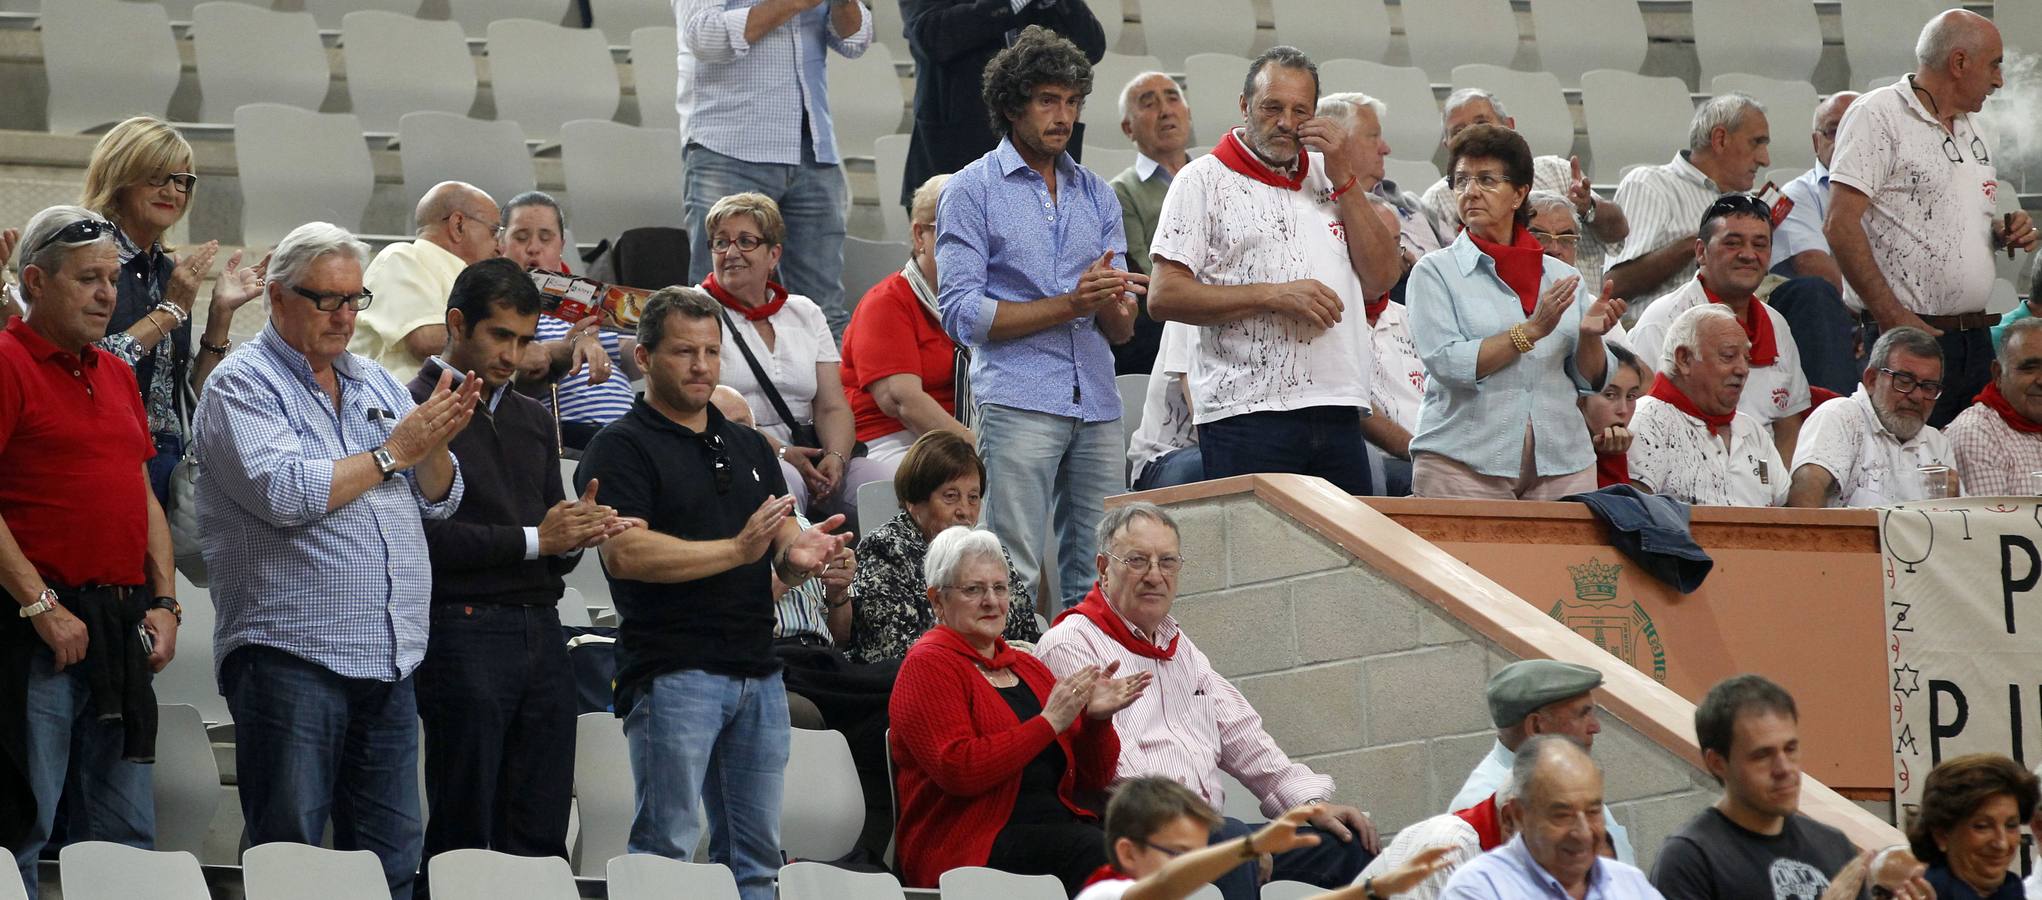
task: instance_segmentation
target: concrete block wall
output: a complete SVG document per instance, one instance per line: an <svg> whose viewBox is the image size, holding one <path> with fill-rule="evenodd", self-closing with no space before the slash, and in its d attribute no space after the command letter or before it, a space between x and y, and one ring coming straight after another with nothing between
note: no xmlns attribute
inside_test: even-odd
<svg viewBox="0 0 2042 900"><path fill-rule="evenodd" d="M1267 507L1251 492L1174 504L1187 563L1174 613L1190 637L1259 710L1269 731L1290 756L1336 779L1339 800L1370 811L1385 834L1441 812L1495 738L1485 710L1484 687L1491 672L1515 660L1417 595L1363 566L1337 546ZM1605 768L1605 794L1614 815L1628 828L1641 865L1649 868L1663 839L1717 796L1709 776L1605 712L1594 752Z"/></svg>

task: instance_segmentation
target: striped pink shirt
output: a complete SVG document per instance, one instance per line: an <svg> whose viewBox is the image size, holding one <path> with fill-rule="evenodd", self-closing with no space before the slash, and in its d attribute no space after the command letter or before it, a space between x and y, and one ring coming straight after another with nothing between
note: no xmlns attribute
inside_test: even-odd
<svg viewBox="0 0 2042 900"><path fill-rule="evenodd" d="M1262 812L1273 819L1300 803L1333 799L1333 780L1289 759L1263 727L1262 719L1233 684L1216 672L1187 635L1180 636L1174 658L1161 661L1130 652L1083 615L1071 615L1049 630L1037 645L1037 656L1060 678L1084 666L1120 662L1119 676L1147 670L1155 679L1140 699L1114 717L1122 746L1115 781L1150 775L1174 778L1201 794L1217 811L1225 808L1225 787L1220 772L1229 773L1257 797ZM1174 618L1164 618L1155 645L1165 648L1180 631ZM1129 622L1129 632L1143 638L1143 631Z"/></svg>

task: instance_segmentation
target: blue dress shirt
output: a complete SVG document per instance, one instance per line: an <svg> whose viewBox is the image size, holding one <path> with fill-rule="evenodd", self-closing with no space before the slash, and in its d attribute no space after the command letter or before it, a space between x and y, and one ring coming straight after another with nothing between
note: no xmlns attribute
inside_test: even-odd
<svg viewBox="0 0 2042 900"><path fill-rule="evenodd" d="M1126 246L1119 200L1108 182L1061 154L1056 162L1057 190L1053 199L1043 178L1023 160L1008 138L957 173L946 184L939 200L937 259L940 319L947 334L973 350L970 377L974 401L1094 422L1117 421L1121 412L1110 345L1091 314L1007 341L988 339L999 303L1043 302L1074 289L1082 273L1111 249L1115 267L1126 270Z"/></svg>
<svg viewBox="0 0 2042 900"><path fill-rule="evenodd" d="M825 52L832 50L847 58L861 57L873 40L873 16L859 3L862 22L852 36L839 38L829 22L834 0L807 9L753 43L745 41L745 26L751 9L763 0L675 0L683 83L680 98L693 109L683 111L684 139L747 162L800 165L804 125L817 163L832 165L840 163L828 101Z"/></svg>
<svg viewBox="0 0 2042 900"><path fill-rule="evenodd" d="M1463 865L1455 871L1441 896L1441 900L1536 900L1543 898L1570 900L1570 896L1556 879L1536 862L1527 849L1520 834L1506 844ZM1597 858L1589 872L1586 900L1663 900L1662 894L1652 886L1644 873L1635 867L1606 858Z"/></svg>
<svg viewBox="0 0 2042 900"><path fill-rule="evenodd" d="M307 361L270 326L213 370L194 422L197 467L196 501L216 609L215 666L242 645L261 645L283 650L348 678L398 682L418 667L426 647L432 572L420 517L445 518L456 509L465 487L457 464L448 496L435 504L423 496L411 471L378 485L335 511L326 511L337 460L382 446L396 423L415 406L407 390L371 359L345 352L333 364L341 390L338 408L316 382Z"/></svg>

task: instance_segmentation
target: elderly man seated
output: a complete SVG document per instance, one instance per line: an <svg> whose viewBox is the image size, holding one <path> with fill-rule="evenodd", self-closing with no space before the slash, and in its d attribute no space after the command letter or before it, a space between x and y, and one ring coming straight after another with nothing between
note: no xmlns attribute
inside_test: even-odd
<svg viewBox="0 0 2042 900"><path fill-rule="evenodd" d="M1433 900L1441 895L1456 870L1466 863L1508 842L1516 833L1515 823L1501 813L1518 797L1515 784L1507 779L1493 796L1471 807L1427 818L1404 828L1363 871L1362 879L1380 878L1382 874L1396 870L1431 849L1445 850L1438 869L1400 896L1413 900Z"/></svg>
<svg viewBox="0 0 2042 900"><path fill-rule="evenodd" d="M401 384L410 381L427 359L445 349L447 334L443 319L453 282L468 265L499 255L498 237L504 228L496 203L487 193L469 184L449 181L431 187L414 208L417 239L383 248L362 274L363 285L374 297L374 303L361 311L348 350L377 362Z"/></svg>
<svg viewBox="0 0 2042 900"><path fill-rule="evenodd" d="M1964 493L1973 496L2032 496L2042 492L2042 479L2033 478L2033 473L2042 472L2042 320L2022 319L2007 328L1991 368L1993 377L1974 404L1959 415L1943 430L1955 455Z"/></svg>
<svg viewBox="0 0 2042 900"><path fill-rule="evenodd" d="M1957 496L1959 481L1950 442L1926 420L1943 390L1943 356L1938 341L1919 329L1904 326L1884 332L1873 347L1859 387L1848 402L1827 403L1809 415L1792 464L1794 472L1787 505L1794 507L1873 507L1915 500Z"/></svg>
<svg viewBox="0 0 2042 900"><path fill-rule="evenodd" d="M1661 296L1673 293L1692 278L1696 270L1696 224L1722 193L1752 191L1756 174L1769 164L1769 128L1763 105L1747 95L1732 93L1711 98L1694 112L1686 147L1664 165L1639 166L1623 177L1616 192L1616 202L1626 210L1632 228L1627 241L1610 258L1606 276L1616 284L1616 295L1628 299L1639 315Z"/></svg>
<svg viewBox="0 0 2042 900"><path fill-rule="evenodd" d="M1823 230L1830 195L1828 166L1832 160L1841 121L1859 93L1843 90L1824 99L1814 111L1811 137L1817 165L1779 187L1782 198L1792 203L1775 231L1769 266L1773 272L1791 280L1774 288L1767 301L1786 318L1804 346L1802 364L1810 382L1840 393L1856 380L1859 331L1858 313L1845 304L1843 276Z"/></svg>
<svg viewBox="0 0 2042 900"><path fill-rule="evenodd" d="M1788 479L1780 454L1757 419L1740 408L1740 396L1749 393L1751 343L1727 306L1710 304L1688 308L1667 329L1659 373L1648 395L1640 399L1630 429L1634 440L1628 452L1630 479L1638 487L1700 505L1779 506L1787 499Z"/></svg>
<svg viewBox="0 0 2042 900"><path fill-rule="evenodd" d="M1193 789L1216 810L1224 809L1224 770L1257 795L1264 813L1272 817L1306 803L1326 803L1310 821L1321 842L1274 856L1272 877L1331 887L1352 884L1378 847L1374 825L1365 813L1350 806L1327 803L1334 795L1334 780L1288 758L1264 729L1260 717L1233 684L1217 672L1170 615L1183 565L1178 530L1170 514L1151 504L1132 503L1110 510L1099 525L1098 582L1081 603L1063 615L1037 646L1043 662L1060 677L1075 677L1087 671L1119 671L1123 676L1146 673L1155 679L1146 692L1113 718L1122 739L1116 781L1146 776L1170 777ZM1256 865L1249 861L1214 882L1228 900L1256 900ZM1251 827L1231 817L1211 833L1214 843L1250 834Z"/></svg>
<svg viewBox="0 0 2042 900"><path fill-rule="evenodd" d="M1600 725L1592 692L1604 680L1600 672L1587 666L1543 659L1517 661L1498 670L1488 681L1486 696L1491 716L1498 730L1498 739L1490 754L1476 766L1448 806L1451 811L1477 806L1512 780L1513 756L1532 738L1544 734L1561 734L1591 750ZM1610 819L1606 831L1618 859L1628 862L1633 858L1626 830Z"/></svg>
<svg viewBox="0 0 2042 900"><path fill-rule="evenodd" d="M1519 831L1516 837L1501 848L1461 867L1451 878L1443 896L1447 900L1520 900L1535 897L1592 897L1610 900L1662 897L1640 870L1624 862L1600 858L1598 851L1604 831L1603 772L1582 746L1561 735L1532 737L1517 751L1512 763L1513 780L1521 786L1520 793L1505 812Z"/></svg>
<svg viewBox="0 0 2042 900"><path fill-rule="evenodd" d="M1783 317L1753 295L1763 277L1773 235L1768 210L1762 203L1745 194L1724 194L1702 216L1694 251L1699 269L1695 277L1648 308L1629 331L1629 347L1654 366L1660 365L1665 338L1672 322L1691 307L1719 304L1734 313L1750 346L1748 375L1738 406L1757 420L1783 459L1790 459L1810 400L1796 340Z"/></svg>
<svg viewBox="0 0 2042 900"><path fill-rule="evenodd" d="M1190 161L1186 148L1192 136L1189 109L1175 80L1165 73L1150 71L1134 76L1119 94L1120 128L1137 148L1135 164L1109 180L1120 204L1127 247L1127 264L1131 272L1150 272L1149 246L1161 214L1163 202L1176 174ZM1145 298L1136 320L1134 335L1127 343L1113 346L1116 375L1148 373L1161 350L1162 324L1147 314Z"/></svg>
<svg viewBox="0 0 2042 900"><path fill-rule="evenodd" d="M1584 282L1598 288L1603 274L1605 253L1623 243L1631 228L1620 204L1595 194L1577 159L1554 156L1534 157L1533 191L1560 194L1572 207L1586 230L1577 229L1579 255L1562 258L1580 272ZM1515 121L1491 92L1478 88L1462 88L1451 93L1444 104L1442 145L1450 145L1453 138L1468 127L1479 124L1501 125L1515 130ZM1438 236L1436 246L1448 245L1461 225L1455 195L1444 176L1424 191L1423 206Z"/></svg>

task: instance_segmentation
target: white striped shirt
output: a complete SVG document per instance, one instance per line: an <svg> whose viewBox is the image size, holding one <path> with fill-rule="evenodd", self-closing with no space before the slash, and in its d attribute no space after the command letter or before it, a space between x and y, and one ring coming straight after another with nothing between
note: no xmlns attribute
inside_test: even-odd
<svg viewBox="0 0 2042 900"><path fill-rule="evenodd" d="M1262 812L1272 819L1305 802L1333 799L1334 780L1290 760L1263 727L1261 718L1236 687L1215 670L1173 618L1166 617L1158 629L1156 646L1167 646L1173 637L1178 641L1174 658L1164 661L1132 653L1082 615L1071 615L1049 630L1037 645L1037 656L1060 678L1087 665L1105 666L1118 661L1120 678L1146 670L1154 679L1141 698L1113 718L1122 745L1115 781L1153 775L1174 778L1201 795L1216 811L1225 809L1225 789L1220 772L1231 774L1258 798ZM1129 623L1130 632L1140 636L1142 631Z"/></svg>
<svg viewBox="0 0 2042 900"><path fill-rule="evenodd" d="M1613 202L1622 209L1630 228L1624 244L1606 259L1607 270L1626 262L1643 257L1679 240L1691 241L1697 234L1703 214L1724 192L1690 162L1687 150L1681 150L1666 165L1640 166L1622 177ZM1629 300L1634 314L1647 308L1652 301L1681 287L1695 277L1696 265L1690 254L1667 280Z"/></svg>
<svg viewBox="0 0 2042 900"><path fill-rule="evenodd" d="M636 397L630 382L622 373L621 337L617 332L598 328L595 332L601 345L610 358L612 369L610 377L600 384L589 383L587 368L563 375L557 380L559 408L556 415L564 421L589 422L605 425L629 413ZM538 321L537 340L544 341L565 339L573 324L549 315L541 315Z"/></svg>

